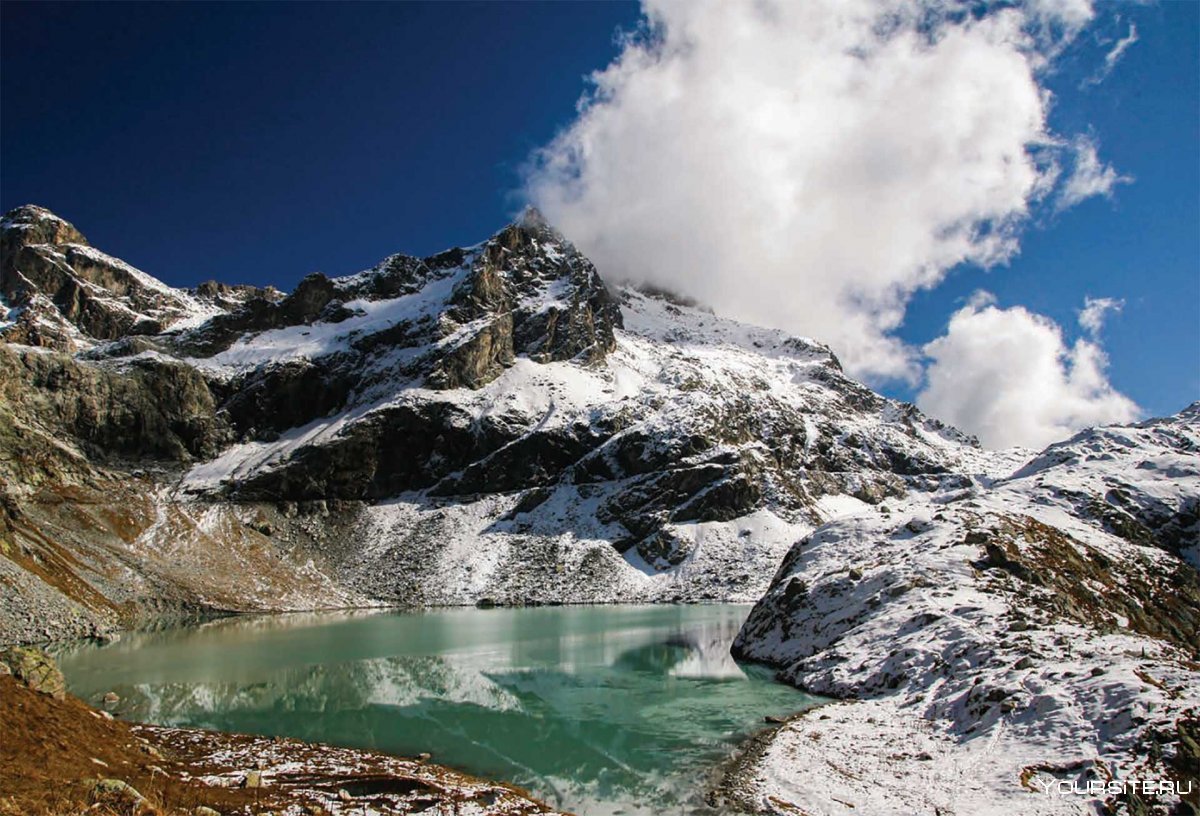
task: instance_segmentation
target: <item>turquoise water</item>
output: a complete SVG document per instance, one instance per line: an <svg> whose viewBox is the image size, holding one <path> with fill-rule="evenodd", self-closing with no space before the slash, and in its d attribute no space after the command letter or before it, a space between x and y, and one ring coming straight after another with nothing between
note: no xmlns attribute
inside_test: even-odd
<svg viewBox="0 0 1200 816"><path fill-rule="evenodd" d="M713 767L744 737L762 727L765 715L784 715L813 705L816 700L772 680L769 670L732 661L727 648L750 609L746 605L454 609L412 613L302 614L228 619L192 627L127 635L105 645L87 644L65 650L58 656L73 693L96 702L108 690L122 697L116 713L131 720L294 737L408 755L429 751L437 762L526 787L545 801L581 814L691 814L707 812L698 797Z"/></svg>

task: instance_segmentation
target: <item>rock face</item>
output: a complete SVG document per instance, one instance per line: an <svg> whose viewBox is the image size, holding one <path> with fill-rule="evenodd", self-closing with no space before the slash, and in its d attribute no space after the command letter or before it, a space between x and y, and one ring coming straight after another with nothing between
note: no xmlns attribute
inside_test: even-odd
<svg viewBox="0 0 1200 816"><path fill-rule="evenodd" d="M204 377L192 366L160 357L135 358L119 368L94 366L62 354L33 353L16 345L0 344L0 391L15 416L36 417L37 424L56 439L74 439L93 462L116 458L152 461L178 462L211 457L232 441L232 430L221 414ZM29 483L26 478L17 480L16 485Z"/></svg>
<svg viewBox="0 0 1200 816"><path fill-rule="evenodd" d="M98 341L113 340L127 336L156 334L182 322L202 320L216 311L189 295L172 289L152 277L90 246L84 236L67 222L41 207L25 206L6 213L0 221L0 294L10 310L18 310L15 341L72 352Z"/></svg>

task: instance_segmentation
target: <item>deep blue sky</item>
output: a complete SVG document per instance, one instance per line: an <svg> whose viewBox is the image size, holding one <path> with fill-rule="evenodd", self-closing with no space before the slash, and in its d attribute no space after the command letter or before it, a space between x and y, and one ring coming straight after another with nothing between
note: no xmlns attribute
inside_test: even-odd
<svg viewBox="0 0 1200 816"><path fill-rule="evenodd" d="M512 196L524 158L572 115L586 74L612 59L616 27L635 24L639 8L632 4L175 3L4 3L0 31L0 150L0 208L39 202L76 224L92 243L175 285L191 285L208 278L288 287L309 271L349 274L396 250L422 254L483 239L502 226L520 205Z"/></svg>
<svg viewBox="0 0 1200 816"><path fill-rule="evenodd" d="M97 246L181 287L210 278L289 287L309 271L349 274L396 250L422 254L484 238L514 214L522 161L572 118L587 73L608 63L617 51L614 33L637 23L638 6L626 3L340 4L69 4L5 2L0 17L0 209L38 202L74 222ZM920 344L942 333L949 315L975 288L988 288L1004 306L1020 304L1056 319L1074 337L1075 314L1085 295L1125 298L1125 310L1105 328L1113 384L1153 414L1173 412L1200 395L1200 2L1168 2L1157 7L1104 6L1108 19L1075 44L1050 85L1057 95L1050 122L1060 133L1091 132L1100 142L1101 158L1135 179L1110 200L1094 199L1057 216L1044 215L1025 235L1021 256L1005 269L958 269L943 287L917 297L901 335ZM1123 34L1132 18L1140 37L1104 84L1079 88L1109 46L1095 37Z"/></svg>

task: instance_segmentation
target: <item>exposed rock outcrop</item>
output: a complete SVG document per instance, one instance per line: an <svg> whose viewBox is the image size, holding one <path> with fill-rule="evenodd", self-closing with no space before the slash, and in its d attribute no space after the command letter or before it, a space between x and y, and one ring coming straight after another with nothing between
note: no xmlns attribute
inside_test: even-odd
<svg viewBox="0 0 1200 816"><path fill-rule="evenodd" d="M205 316L203 305L187 294L171 288L119 260L91 247L82 234L67 222L43 208L27 205L6 213L0 220L0 294L10 309L31 310L21 321L21 341L71 352L97 341L113 340L130 335L152 335L183 321ZM64 322L78 333L64 331Z"/></svg>
<svg viewBox="0 0 1200 816"><path fill-rule="evenodd" d="M66 684L64 676L52 659L39 649L28 647L9 647L0 650L0 673L9 674L34 691L49 695L57 699L63 699L66 695Z"/></svg>

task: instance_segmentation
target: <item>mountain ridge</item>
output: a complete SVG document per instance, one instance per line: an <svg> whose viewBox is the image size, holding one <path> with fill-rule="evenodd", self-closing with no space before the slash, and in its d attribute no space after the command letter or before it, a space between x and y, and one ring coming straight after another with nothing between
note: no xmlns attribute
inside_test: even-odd
<svg viewBox="0 0 1200 816"><path fill-rule="evenodd" d="M192 530L196 516L215 512L255 546L314 556L330 583L350 586L331 597L406 603L449 603L674 598L756 598L792 537L825 517L824 496L845 494L873 503L919 482L955 479L956 458L977 458L977 442L847 379L829 348L813 341L730 321L662 293L609 288L588 261L537 213L528 213L484 242L420 259L398 253L357 274L334 278L310 274L290 293L210 285L194 292L175 291L135 269L106 299L128 309L159 294L202 306L162 329L150 321L117 324L117 337L95 337L73 301L39 289L25 269L63 241L87 241L69 223L38 207L8 213L3 288L12 311L2 334L11 447L22 453L7 461L7 504L60 530L61 493L84 486L101 494L131 472L144 474L143 501ZM482 565L428 549L448 525L489 542L493 559ZM177 524L145 527L127 518L118 557L137 565ZM354 537L362 529L376 530L383 542L328 546L315 539ZM55 284L94 272L63 259ZM61 332L32 332L44 321L74 331L64 347ZM571 581L575 569L597 570L610 580ZM357 563L360 552L373 552L385 562ZM529 568L522 548L539 553Z"/></svg>

